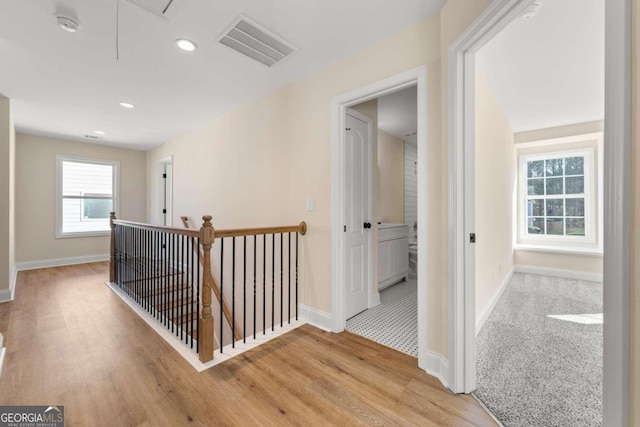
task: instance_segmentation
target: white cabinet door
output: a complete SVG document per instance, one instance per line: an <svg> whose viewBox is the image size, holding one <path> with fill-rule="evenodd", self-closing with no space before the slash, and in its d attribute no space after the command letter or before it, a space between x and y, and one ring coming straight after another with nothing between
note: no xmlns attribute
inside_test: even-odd
<svg viewBox="0 0 640 427"><path fill-rule="evenodd" d="M389 258L390 246L389 241L384 241L378 243L378 282L382 282L386 280L390 277Z"/></svg>

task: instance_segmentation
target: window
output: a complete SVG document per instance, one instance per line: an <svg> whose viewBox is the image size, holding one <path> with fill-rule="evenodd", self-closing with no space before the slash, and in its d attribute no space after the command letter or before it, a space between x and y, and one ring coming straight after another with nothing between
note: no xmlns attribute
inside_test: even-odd
<svg viewBox="0 0 640 427"><path fill-rule="evenodd" d="M117 202L117 186L118 162L108 161L103 161L57 156L57 218L56 237L69 237L92 236L108 234L110 230L109 218L111 212L116 210Z"/></svg>
<svg viewBox="0 0 640 427"><path fill-rule="evenodd" d="M528 246L548 247L583 250L597 250L599 245L598 230L599 219L598 194L598 171L596 165L597 144L583 144L579 148L562 150L563 146L538 147L533 150L521 150L519 157L519 187L518 208L519 224L518 243Z"/></svg>
<svg viewBox="0 0 640 427"><path fill-rule="evenodd" d="M568 236L585 236L585 154L580 154L526 161L527 181L526 207L527 225L526 234L534 234Z"/></svg>

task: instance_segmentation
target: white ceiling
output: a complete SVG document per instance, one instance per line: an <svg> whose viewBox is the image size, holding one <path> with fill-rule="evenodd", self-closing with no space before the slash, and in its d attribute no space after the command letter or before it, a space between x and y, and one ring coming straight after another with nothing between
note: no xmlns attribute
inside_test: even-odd
<svg viewBox="0 0 640 427"><path fill-rule="evenodd" d="M604 115L604 0L543 0L542 6L535 18L528 20L518 18L480 50L476 56L478 72L487 79L488 84L502 108L514 131L518 132L603 119Z"/></svg>
<svg viewBox="0 0 640 427"><path fill-rule="evenodd" d="M416 85L403 90L383 96L378 99L378 128L405 141L411 142L415 142L417 139L416 135L406 135L417 132L417 90Z"/></svg>
<svg viewBox="0 0 640 427"><path fill-rule="evenodd" d="M120 60L116 60L115 37L117 0L9 0L0 2L0 49L3 65L0 69L0 93L11 98L16 128L20 132L87 141L83 136L101 130L107 133L102 143L144 149L156 146L202 125L211 119L224 114L437 12L445 0L235 0L231 1L183 0L169 22L120 0L119 43ZM281 64L269 69L217 43L216 39L241 13L293 44L300 50ZM64 32L57 25L54 16L61 6L74 13L81 23L81 30L74 34ZM193 53L179 51L173 41L181 36L198 43L199 49ZM118 105L123 100L137 105L134 110L126 110Z"/></svg>

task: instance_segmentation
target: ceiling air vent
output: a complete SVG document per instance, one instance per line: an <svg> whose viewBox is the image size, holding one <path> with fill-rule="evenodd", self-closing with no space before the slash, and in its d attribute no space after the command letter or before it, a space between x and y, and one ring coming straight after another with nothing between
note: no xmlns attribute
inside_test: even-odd
<svg viewBox="0 0 640 427"><path fill-rule="evenodd" d="M168 21L173 15L178 8L178 4L182 2L182 0L127 0L128 2L133 4L139 7L144 10L162 18Z"/></svg>
<svg viewBox="0 0 640 427"><path fill-rule="evenodd" d="M218 42L269 67L273 66L294 53L297 49L287 42L253 22L242 15L218 38Z"/></svg>

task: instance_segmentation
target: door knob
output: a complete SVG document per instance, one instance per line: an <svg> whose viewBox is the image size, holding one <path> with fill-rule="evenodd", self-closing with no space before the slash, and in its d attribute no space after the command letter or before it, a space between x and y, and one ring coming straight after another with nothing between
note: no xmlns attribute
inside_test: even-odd
<svg viewBox="0 0 640 427"><path fill-rule="evenodd" d="M363 229L364 228L366 229L371 228L371 223L367 222L366 221L363 225Z"/></svg>

